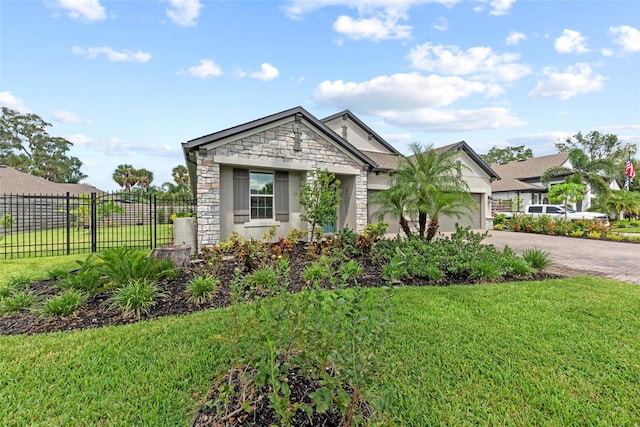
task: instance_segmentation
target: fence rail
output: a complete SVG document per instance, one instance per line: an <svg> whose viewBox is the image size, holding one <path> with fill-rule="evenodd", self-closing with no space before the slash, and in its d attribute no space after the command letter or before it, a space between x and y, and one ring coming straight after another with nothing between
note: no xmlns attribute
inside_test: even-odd
<svg viewBox="0 0 640 427"><path fill-rule="evenodd" d="M0 258L36 257L96 252L110 247L123 246L151 249L172 244L172 221L174 216L191 216L195 211L195 199L175 199L160 195L142 195L118 192L120 193L95 193L79 195L64 194L54 195L26 195L14 194L0 195Z"/></svg>

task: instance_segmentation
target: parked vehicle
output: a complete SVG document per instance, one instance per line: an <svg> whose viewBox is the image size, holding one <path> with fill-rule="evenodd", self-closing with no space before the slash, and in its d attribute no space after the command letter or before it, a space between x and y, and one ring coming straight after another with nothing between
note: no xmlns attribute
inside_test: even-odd
<svg viewBox="0 0 640 427"><path fill-rule="evenodd" d="M594 219L604 221L608 226L609 222L607 214L595 212L579 212L567 206L565 214L565 207L561 205L541 204L533 204L527 206L523 212L500 212L510 218L516 215L529 215L537 217L544 215L554 218L565 218L568 220L582 220L580 219L590 220Z"/></svg>

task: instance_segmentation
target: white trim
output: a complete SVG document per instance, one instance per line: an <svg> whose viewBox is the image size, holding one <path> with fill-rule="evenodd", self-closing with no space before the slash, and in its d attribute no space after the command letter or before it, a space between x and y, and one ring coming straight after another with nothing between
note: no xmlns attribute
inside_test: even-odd
<svg viewBox="0 0 640 427"><path fill-rule="evenodd" d="M280 226L281 222L279 221L266 219L263 219L259 220L251 220L253 221L243 223L244 227L247 228L267 227L276 226Z"/></svg>
<svg viewBox="0 0 640 427"><path fill-rule="evenodd" d="M222 165L243 167L251 169L285 170L308 171L314 170L318 167L327 169L331 172L336 174L351 175L360 175L360 168L340 165L318 165L308 162L301 162L283 161L275 159L262 160L258 159L252 159L237 157L215 155L212 160Z"/></svg>

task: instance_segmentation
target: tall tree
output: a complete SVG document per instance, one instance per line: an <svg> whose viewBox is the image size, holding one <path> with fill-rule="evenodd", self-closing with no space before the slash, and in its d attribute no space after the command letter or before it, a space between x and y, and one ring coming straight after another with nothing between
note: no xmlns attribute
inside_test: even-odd
<svg viewBox="0 0 640 427"><path fill-rule="evenodd" d="M154 176L152 172L148 170L143 168L144 169L137 169L135 174L136 178L136 185L145 190L149 189L150 185L154 178Z"/></svg>
<svg viewBox="0 0 640 427"><path fill-rule="evenodd" d="M402 211L418 217L418 230L420 238L430 240L434 238L439 226L439 220L442 215L462 217L469 214L476 206L468 190L468 186L462 177L463 165L458 161L456 152L452 151L440 153L434 150L432 146L424 146L414 142L410 147L412 154L408 156L402 156L398 167L390 173L390 188L382 191L395 192L406 195L405 204ZM430 225L427 231L427 219Z"/></svg>
<svg viewBox="0 0 640 427"><path fill-rule="evenodd" d="M0 120L0 163L9 166L26 173L41 177L50 181L64 183L76 183L87 177L81 171L82 162L77 158L69 155L70 148L73 144L64 138L50 136L46 129L52 125L44 121L40 116L31 113L23 114L3 106Z"/></svg>
<svg viewBox="0 0 640 427"><path fill-rule="evenodd" d="M138 180L137 173L136 169L131 165L127 164L118 165L112 176L115 182L125 189L126 192L131 192L131 187L136 184Z"/></svg>
<svg viewBox="0 0 640 427"><path fill-rule="evenodd" d="M533 158L533 153L531 149L523 145L519 146L500 148L496 146L492 147L487 154L480 154L480 157L486 162L490 164L499 163L506 163L511 161L528 159Z"/></svg>
<svg viewBox="0 0 640 427"><path fill-rule="evenodd" d="M570 203L572 204L584 198L584 194L587 190L586 186L582 184L571 182L566 182L564 183L556 184L552 186L548 193L549 200L553 203L557 203L562 202L565 209L564 216L566 222L568 219L568 213L567 208Z"/></svg>
<svg viewBox="0 0 640 427"><path fill-rule="evenodd" d="M602 170L606 173L612 175L614 171L611 166L625 159L628 152L632 148L630 144L623 144L615 134L602 134L597 131L592 131L584 135L580 132L576 133L572 138L567 139L563 142L555 143L556 149L560 152L564 152L569 153L577 149L581 150L586 156L590 163L598 163L602 162L602 166L610 168Z"/></svg>
<svg viewBox="0 0 640 427"><path fill-rule="evenodd" d="M183 165L178 165L172 169L172 176L176 184L180 185L181 184L189 184L189 178L188 169Z"/></svg>

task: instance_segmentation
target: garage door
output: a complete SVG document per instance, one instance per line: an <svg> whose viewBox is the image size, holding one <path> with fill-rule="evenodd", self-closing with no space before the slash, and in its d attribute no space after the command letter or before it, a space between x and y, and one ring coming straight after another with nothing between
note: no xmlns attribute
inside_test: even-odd
<svg viewBox="0 0 640 427"><path fill-rule="evenodd" d="M388 223L389 225L387 232L389 234L396 234L400 232L399 218L395 218L389 215L386 215L384 221ZM376 223L381 221L373 218L373 216L376 211L378 206L368 202L368 218L367 216L368 223ZM372 194L378 190L368 190L367 195L370 201Z"/></svg>
<svg viewBox="0 0 640 427"><path fill-rule="evenodd" d="M463 216L459 218L455 217L441 217L440 220L439 232L450 232L455 231L455 224L457 223L463 227L471 227L472 230L484 230L483 222L481 218L481 213L480 204L483 196L479 193L470 193L479 208L471 212L469 216Z"/></svg>

